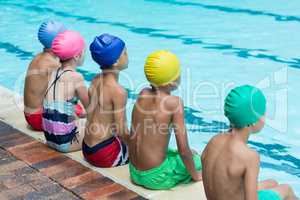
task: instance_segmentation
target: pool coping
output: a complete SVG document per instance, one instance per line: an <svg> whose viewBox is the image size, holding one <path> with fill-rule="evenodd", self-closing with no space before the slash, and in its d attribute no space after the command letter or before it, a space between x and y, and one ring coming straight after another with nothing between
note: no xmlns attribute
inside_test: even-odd
<svg viewBox="0 0 300 200"><path fill-rule="evenodd" d="M186 198L191 200L195 199L206 200L205 194L202 182L192 183L188 184L180 185L170 190L159 190L161 191L148 190L139 186L135 185L130 181L128 167L127 165L119 167L111 168L99 168L92 166L84 160L82 156L81 151L78 152L65 154L66 156L95 171L96 171L104 176L109 178L115 182L125 187L143 197L149 199L179 199L177 200ZM39 141L45 144L45 140L43 134L29 129L23 115L23 100L21 96L17 93L0 85L0 119L14 128Z"/></svg>

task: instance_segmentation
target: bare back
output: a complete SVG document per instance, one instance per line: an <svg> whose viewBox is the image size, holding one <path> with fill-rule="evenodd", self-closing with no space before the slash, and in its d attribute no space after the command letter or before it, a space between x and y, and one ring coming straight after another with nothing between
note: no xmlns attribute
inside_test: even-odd
<svg viewBox="0 0 300 200"><path fill-rule="evenodd" d="M157 93L151 89L144 89L141 93L134 107L132 115L132 119L131 138L129 141L129 153L131 162L137 169L142 170L146 170L150 169L159 165L164 161L169 143L170 135L169 129L172 121L172 113L169 111L172 106L172 100L176 97L169 95L157 95Z"/></svg>
<svg viewBox="0 0 300 200"><path fill-rule="evenodd" d="M46 90L48 85L49 77L50 79L50 74L61 65L58 59L57 60L54 56L47 52L43 52L43 53L38 54L32 61L29 66L25 80L24 97L24 111L28 113L36 112L37 110L41 109L44 96Z"/></svg>
<svg viewBox="0 0 300 200"><path fill-rule="evenodd" d="M212 139L208 144L205 149L202 155L203 175L203 181L207 198L210 200L236 200L245 199L244 179L246 168L245 160L251 151L246 145L239 141L232 139L230 134L219 134Z"/></svg>
<svg viewBox="0 0 300 200"><path fill-rule="evenodd" d="M115 123L114 112L116 112L114 109L113 98L119 98L117 90L124 90L117 82L111 79L108 80L102 73L94 78L90 87L89 92L90 104L87 111L88 112L87 119L87 124L85 136L84 140L87 145L91 147L113 136L115 128L114 125Z"/></svg>
<svg viewBox="0 0 300 200"><path fill-rule="evenodd" d="M76 84L79 84L76 80L77 76L81 76L78 72L71 70L66 70L61 68L57 70L56 70L51 73L49 81L47 84L47 88L48 90L46 95L45 96L45 100L48 101L53 101L54 99L60 101L69 101L73 99L76 95ZM57 81L55 81L56 79L57 77Z"/></svg>

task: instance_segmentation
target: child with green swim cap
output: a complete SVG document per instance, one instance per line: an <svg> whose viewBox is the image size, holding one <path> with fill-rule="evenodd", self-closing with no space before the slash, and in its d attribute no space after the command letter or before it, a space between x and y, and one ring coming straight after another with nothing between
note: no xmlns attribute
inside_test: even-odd
<svg viewBox="0 0 300 200"><path fill-rule="evenodd" d="M144 88L140 93L132 113L132 123L130 139L128 143L129 151L129 157L130 161L129 166L131 179L135 184L140 185L146 188L155 190L170 189L181 183L189 183L191 180L198 181L202 180L201 167L200 156L192 153L189 147L184 120L184 108L182 100L179 97L171 95L171 91L176 89L180 81L180 68L179 61L175 55L167 51L156 51L148 56L146 61L144 70L147 78L151 85L151 87ZM171 130L174 129L178 150L172 150L168 148Z"/></svg>
<svg viewBox="0 0 300 200"><path fill-rule="evenodd" d="M250 134L259 132L264 126L266 107L266 100L263 94L259 89L249 85L233 88L226 98L224 108L226 117L230 120L231 129L227 133L218 135L212 138L206 147L202 154L203 174L203 181L206 194L208 200L239 200L243 199L250 200L270 200L297 199L289 185L279 185L275 180L268 180L258 183L257 179L259 171L260 162L258 153L247 146L247 142Z"/></svg>

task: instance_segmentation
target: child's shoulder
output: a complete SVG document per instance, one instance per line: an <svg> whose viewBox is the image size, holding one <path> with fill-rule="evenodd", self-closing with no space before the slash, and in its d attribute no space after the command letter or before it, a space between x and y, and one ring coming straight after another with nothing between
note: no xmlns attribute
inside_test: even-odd
<svg viewBox="0 0 300 200"><path fill-rule="evenodd" d="M109 86L111 86L110 89L113 94L117 96L127 97L127 92L125 88L121 85L119 83L115 83L111 85Z"/></svg>
<svg viewBox="0 0 300 200"><path fill-rule="evenodd" d="M260 157L258 153L254 150L249 148L250 147L247 147L246 152L244 155L245 155L245 159L246 157L250 162L252 161L256 162L259 161Z"/></svg>
<svg viewBox="0 0 300 200"><path fill-rule="evenodd" d="M254 150L250 148L246 145L243 143L239 143L241 144L235 145L233 146L234 150L233 152L235 152L235 156L239 158L242 161L248 165L250 165L254 163L259 163L259 158L260 160L259 154Z"/></svg>
<svg viewBox="0 0 300 200"><path fill-rule="evenodd" d="M152 88L148 87L144 87L146 88L143 88L139 94L141 96L147 95L151 95L153 92L152 93Z"/></svg>
<svg viewBox="0 0 300 200"><path fill-rule="evenodd" d="M225 142L226 144L226 133L220 133L216 135L211 138L208 143L206 147L208 148L210 147L214 148L216 146L223 146L224 144Z"/></svg>
<svg viewBox="0 0 300 200"><path fill-rule="evenodd" d="M33 58L30 63L30 67L35 68L45 69L52 68L57 68L62 64L59 61L51 56L40 53Z"/></svg>
<svg viewBox="0 0 300 200"><path fill-rule="evenodd" d="M235 154L236 159L238 159L240 163L242 163L245 167L246 168L252 170L258 167L259 167L260 161L260 157L258 153L254 150L253 150L248 147L240 148L240 151L237 151Z"/></svg>
<svg viewBox="0 0 300 200"><path fill-rule="evenodd" d="M166 99L165 101L166 105L170 107L171 110L176 109L174 110L178 110L180 108L184 109L184 103L181 97L172 95L169 95Z"/></svg>
<svg viewBox="0 0 300 200"><path fill-rule="evenodd" d="M98 74L94 77L93 78L91 82L91 86L94 85L98 85L100 83L101 79L101 74Z"/></svg>
<svg viewBox="0 0 300 200"><path fill-rule="evenodd" d="M80 73L76 71L71 71L70 76L72 79L72 80L76 82L77 81L83 81L84 79L83 75Z"/></svg>
<svg viewBox="0 0 300 200"><path fill-rule="evenodd" d="M182 99L180 98L182 97L171 95L167 95L166 97L165 95L163 102L168 106L174 107L183 106L183 104L184 104ZM154 95L155 94L154 90L150 87L147 87L143 88L139 94L139 97L143 97L151 95Z"/></svg>

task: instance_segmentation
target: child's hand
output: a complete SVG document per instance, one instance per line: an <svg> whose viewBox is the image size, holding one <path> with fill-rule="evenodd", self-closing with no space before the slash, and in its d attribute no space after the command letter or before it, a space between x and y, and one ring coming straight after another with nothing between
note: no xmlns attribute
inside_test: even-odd
<svg viewBox="0 0 300 200"><path fill-rule="evenodd" d="M197 182L198 181L202 181L202 172L197 172L196 176L192 178L194 179L193 180Z"/></svg>

